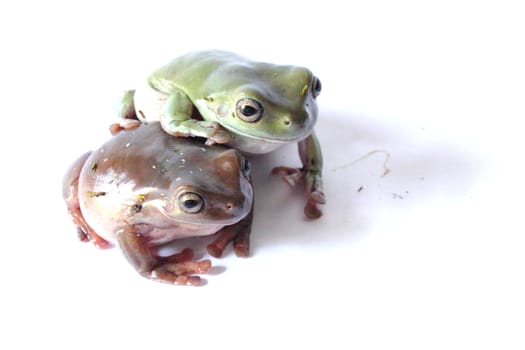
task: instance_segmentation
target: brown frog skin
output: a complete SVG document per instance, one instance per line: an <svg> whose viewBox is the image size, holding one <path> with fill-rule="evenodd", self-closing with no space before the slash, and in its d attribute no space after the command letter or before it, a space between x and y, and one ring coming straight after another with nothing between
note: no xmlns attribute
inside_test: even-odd
<svg viewBox="0 0 525 350"><path fill-rule="evenodd" d="M63 182L63 195L69 211L78 230L80 241L90 241L100 248L119 247L132 266L144 277L163 282L179 284L200 285L201 277L194 275L208 272L212 266L210 260L194 261L192 249L185 249L179 253L164 257L158 254L157 247L180 238L217 234L216 238L207 248L212 256L219 257L228 243L233 241L234 250L238 256L248 256L253 204L253 191L249 175L249 163L238 151L217 145L208 146L200 139L173 137L162 131L158 122L150 125L145 124L135 129L119 133L97 150L84 154L68 169Z"/></svg>

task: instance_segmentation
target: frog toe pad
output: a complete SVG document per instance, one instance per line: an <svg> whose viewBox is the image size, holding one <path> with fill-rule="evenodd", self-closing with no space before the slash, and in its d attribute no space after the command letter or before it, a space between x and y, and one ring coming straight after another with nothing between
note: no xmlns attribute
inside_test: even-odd
<svg viewBox="0 0 525 350"><path fill-rule="evenodd" d="M201 274L209 272L211 268L211 261L207 259L200 261L189 261L173 263L165 263L155 268L151 273L151 278L159 281L181 285L187 285L196 286L201 284L201 277L193 275L196 274Z"/></svg>

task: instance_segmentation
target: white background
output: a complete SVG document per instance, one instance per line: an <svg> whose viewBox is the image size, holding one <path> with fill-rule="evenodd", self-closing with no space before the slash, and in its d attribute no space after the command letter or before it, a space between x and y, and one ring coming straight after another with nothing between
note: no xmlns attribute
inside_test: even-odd
<svg viewBox="0 0 525 350"><path fill-rule="evenodd" d="M3 279L0 294L0 349L31 348L207 348L245 349L312 346L324 349L521 349L525 348L524 225L524 144L523 131L525 84L524 11L510 1L376 1L256 2L200 1L172 2L91 2L19 1L0 5L0 105L2 116L1 159L2 163L0 271ZM236 259L229 250L224 259L213 259L217 273L206 277L207 285L198 288L163 285L139 277L117 250L102 251L78 242L61 197L61 179L70 162L85 151L99 146L110 137L106 127L113 121L113 103L123 89L132 87L154 68L183 53L200 47L231 50L256 60L308 66L323 82L317 131L323 147L325 162L324 178L327 201L322 219L313 222L303 219L301 193L268 174L274 165L300 165L293 145L254 160L256 210L250 259ZM390 173L382 177L387 151Z"/></svg>

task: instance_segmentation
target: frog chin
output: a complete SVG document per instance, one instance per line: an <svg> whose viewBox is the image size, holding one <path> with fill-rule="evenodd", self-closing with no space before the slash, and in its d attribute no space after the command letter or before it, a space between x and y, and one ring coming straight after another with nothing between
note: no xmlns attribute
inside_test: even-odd
<svg viewBox="0 0 525 350"><path fill-rule="evenodd" d="M300 142L311 134L312 129L308 129L301 133L291 136L284 137L266 136L260 136L246 133L236 129L225 126L224 127L231 131L233 137L231 141L228 145L241 151L246 153L257 154L262 154L271 152L279 148L284 145L294 143Z"/></svg>
<svg viewBox="0 0 525 350"><path fill-rule="evenodd" d="M234 135L238 135L245 138L251 138L256 140L274 143L291 143L298 142L304 139L312 133L314 127L314 123L306 123L305 127L298 128L288 129L289 133L285 133L281 132L279 133L271 132L257 133L253 130L247 130L239 127L235 125L231 125L224 123L222 126L233 133Z"/></svg>

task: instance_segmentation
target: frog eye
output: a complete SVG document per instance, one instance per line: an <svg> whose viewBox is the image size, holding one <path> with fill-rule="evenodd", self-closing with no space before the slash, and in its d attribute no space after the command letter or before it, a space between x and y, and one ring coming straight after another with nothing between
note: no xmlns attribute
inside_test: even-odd
<svg viewBox="0 0 525 350"><path fill-rule="evenodd" d="M321 92L322 88L321 80L314 76L312 86L312 90L314 98L318 96Z"/></svg>
<svg viewBox="0 0 525 350"><path fill-rule="evenodd" d="M178 198L178 202L181 209L188 214L192 214L197 213L203 209L204 205L204 201L203 197L199 194L194 192L186 192L181 194Z"/></svg>
<svg viewBox="0 0 525 350"><path fill-rule="evenodd" d="M242 158L241 163L241 170L243 174L245 177L249 177L250 175L251 169L251 165L249 161L246 158Z"/></svg>
<svg viewBox="0 0 525 350"><path fill-rule="evenodd" d="M239 118L244 121L251 123L256 122L262 117L263 113L263 107L257 100L250 98L242 98L237 102L236 107L236 113Z"/></svg>

